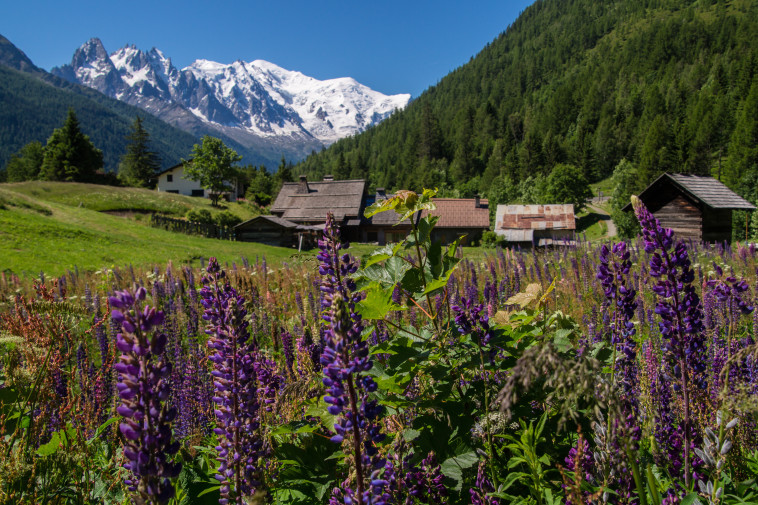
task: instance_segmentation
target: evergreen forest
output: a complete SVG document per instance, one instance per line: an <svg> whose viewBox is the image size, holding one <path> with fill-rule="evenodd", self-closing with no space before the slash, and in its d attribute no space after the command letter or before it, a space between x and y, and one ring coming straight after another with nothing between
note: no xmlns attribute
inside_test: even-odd
<svg viewBox="0 0 758 505"><path fill-rule="evenodd" d="M67 88L61 89L31 75L0 65L0 170L5 166L10 157L28 143L35 141L45 143L56 128L60 126L70 108L74 109L84 131L98 148L102 149L105 170L116 172L121 157L125 151L133 121L138 114L144 116L144 126L150 133L154 143L154 149L159 153L165 168L178 163L191 149L196 140L193 135L182 131L132 106L109 98L99 92L68 83ZM61 84L66 82L50 76Z"/></svg>
<svg viewBox="0 0 758 505"><path fill-rule="evenodd" d="M443 195L466 197L479 193L498 203L513 201L538 204L552 169L562 164L578 168L589 183L608 178L623 159L634 172L628 192L639 191L664 171L712 175L745 194L753 189L740 187L747 174L757 166L758 69L758 2L744 1L625 0L597 2L589 0L537 1L497 38L463 66L450 73L391 118L361 134L340 141L301 162L295 169L314 178L330 173L337 178L367 178L372 187L419 190L423 187L438 187Z"/></svg>

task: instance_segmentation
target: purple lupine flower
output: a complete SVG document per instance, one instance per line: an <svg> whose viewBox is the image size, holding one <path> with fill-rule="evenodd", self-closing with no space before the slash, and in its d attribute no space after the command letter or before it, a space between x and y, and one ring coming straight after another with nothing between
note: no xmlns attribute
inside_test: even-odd
<svg viewBox="0 0 758 505"><path fill-rule="evenodd" d="M179 474L181 464L172 462L171 457L179 450L179 443L172 440L171 423L176 415L176 410L168 406L168 378L171 372L171 365L163 355L167 340L164 333L152 329L162 324L164 316L162 312L146 304L142 307L147 291L140 287L133 294L128 291L116 291L115 296L109 297L112 320L121 327L116 337L116 348L123 353L114 368L119 374L118 389L121 403L116 410L124 419L120 426L120 430L125 439L124 454L128 462L123 466L132 472L132 478L125 481L130 491L138 493L132 498L137 505L166 503L174 494L174 487L170 480Z"/></svg>
<svg viewBox="0 0 758 505"><path fill-rule="evenodd" d="M619 373L618 379L621 384L626 401L633 405L637 404L634 390L637 384L636 345L634 337L636 331L632 321L637 306L636 297L636 290L629 286L629 272L631 268L630 254L624 242L614 244L611 249L605 244L601 246L600 261L597 277L601 282L604 292L609 304L613 307L610 325L610 341L619 356L615 364L616 369Z"/></svg>
<svg viewBox="0 0 758 505"><path fill-rule="evenodd" d="M702 306L693 286L694 276L686 247L681 240L674 244L674 235L672 230L662 228L659 222L646 208L639 199L633 198L634 208L641 225L646 251L651 254L650 265L650 275L658 279L652 290L660 297L655 311L661 318L659 325L661 333L666 340L664 347L675 377L683 382L690 380L702 388L706 385L705 363L704 359L705 347Z"/></svg>
<svg viewBox="0 0 758 505"><path fill-rule="evenodd" d="M499 505L499 500L488 495L490 493L495 491L495 490L488 478L485 470L486 466L484 461L480 461L474 488L470 488L469 491L472 505Z"/></svg>
<svg viewBox="0 0 758 505"><path fill-rule="evenodd" d="M664 351L674 376L677 380L674 384L674 389L682 391L684 412L684 474L685 482L688 487L692 479L690 458L692 447L692 438L693 427L691 422L690 401L690 381L703 389L707 388L706 364L705 359L706 351L702 309L700 300L693 286L694 276L686 247L681 240L674 244L674 232L670 229L664 229L653 215L636 196L632 196L632 204L641 226L646 252L651 255L650 264L650 275L658 280L652 289L658 296L656 312L661 318L659 325L664 342Z"/></svg>
<svg viewBox="0 0 758 505"><path fill-rule="evenodd" d="M430 452L422 461L420 466L411 468L406 474L403 480L408 496L406 500L406 505L412 505L417 499L425 503L444 503L447 496L447 489L444 484L444 476L441 471L441 467L437 461L434 452Z"/></svg>
<svg viewBox="0 0 758 505"><path fill-rule="evenodd" d="M346 484L334 491L329 503L359 504L385 504L390 497L384 491L387 482L379 476L385 468L385 460L379 456L376 444L384 439L377 422L384 409L374 400L369 400L369 394L377 390L377 385L371 377L366 374L372 367L367 344L361 337L363 326L361 316L356 313L355 304L361 299L354 281L348 277L357 270L358 266L354 259L343 252L349 245L340 242L339 231L330 212L325 223L323 239L319 240L319 272L322 277L322 285L326 343L321 356L321 362L324 366L323 384L328 388L324 401L329 404L328 411L339 418L334 426L335 434L331 440L339 444L349 437L355 467L356 483L355 490Z"/></svg>
<svg viewBox="0 0 758 505"><path fill-rule="evenodd" d="M259 484L256 477L258 460L262 453L262 442L258 433L260 409L254 355L254 343L250 341L243 298L224 280L226 276L215 258L210 258L200 295L202 304L205 309L202 318L208 322L206 333L210 335L208 346L214 353L208 358L215 364L213 370L217 425L214 431L219 437L218 458L220 465L216 478L221 484L220 492L222 497L218 502L222 505L232 503L243 504L243 496L251 494Z"/></svg>
<svg viewBox="0 0 758 505"><path fill-rule="evenodd" d="M294 353L294 344L292 334L285 329L281 327L280 333L283 351L285 359L285 363L287 368L287 372L291 377L293 374L293 367L295 358Z"/></svg>
<svg viewBox="0 0 758 505"><path fill-rule="evenodd" d="M459 333L466 335L471 335L476 343L480 348L488 346L492 336L492 332L489 325L489 318L486 313L482 304L474 304L472 299L461 298L460 305L455 305L451 307L455 314L455 320ZM494 358L495 349L490 349L490 359Z"/></svg>

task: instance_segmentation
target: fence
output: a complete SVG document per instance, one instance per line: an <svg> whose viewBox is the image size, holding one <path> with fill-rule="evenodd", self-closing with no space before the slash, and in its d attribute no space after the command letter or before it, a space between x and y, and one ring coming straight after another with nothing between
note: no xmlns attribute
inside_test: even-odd
<svg viewBox="0 0 758 505"><path fill-rule="evenodd" d="M203 223L171 218L157 214L151 214L151 226L174 232L203 236L209 238L236 241L236 236L233 228L219 226L213 223Z"/></svg>

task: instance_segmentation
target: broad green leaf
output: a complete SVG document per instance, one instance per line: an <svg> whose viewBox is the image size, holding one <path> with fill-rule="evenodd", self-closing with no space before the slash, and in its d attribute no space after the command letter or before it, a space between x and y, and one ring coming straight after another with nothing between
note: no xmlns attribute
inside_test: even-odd
<svg viewBox="0 0 758 505"><path fill-rule="evenodd" d="M382 288L379 284L375 284L366 290L366 297L357 304L357 310L365 320L382 320L389 312L394 311L402 310L406 308L393 302L392 297L394 289L394 285L387 288Z"/></svg>
<svg viewBox="0 0 758 505"><path fill-rule="evenodd" d="M471 467L478 463L479 458L475 451L470 451L459 455L451 457L442 462L440 466L442 474L450 478L456 482L454 490L459 490L462 488L463 470Z"/></svg>
<svg viewBox="0 0 758 505"><path fill-rule="evenodd" d="M57 431L53 433L49 442L45 444L40 445L37 451L37 455L44 457L49 456L57 452L60 447L61 441L60 433Z"/></svg>

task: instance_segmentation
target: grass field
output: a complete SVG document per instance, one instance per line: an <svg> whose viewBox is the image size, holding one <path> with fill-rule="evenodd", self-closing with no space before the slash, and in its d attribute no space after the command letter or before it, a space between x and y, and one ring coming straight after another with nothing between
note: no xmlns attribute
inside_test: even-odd
<svg viewBox="0 0 758 505"><path fill-rule="evenodd" d="M180 209L208 205L207 200L139 190L75 184L50 183L0 184L0 271L28 276L44 272L49 275L59 275L75 267L86 270L97 270L114 266L164 264L169 261L179 264L194 262L216 255L223 262L240 261L243 256L254 262L257 257L265 256L271 265L285 261L299 261L295 250L252 243L232 242L173 233L147 226L147 221L114 216L93 209L114 211L139 209L145 211L176 208L174 215L184 214ZM228 204L230 211L239 204ZM130 202L137 202L133 207L126 206Z"/></svg>
<svg viewBox="0 0 758 505"><path fill-rule="evenodd" d="M245 220L249 219L260 213L258 209L246 203L234 203L222 202L222 207L216 208L212 207L209 199L192 197L138 188L118 187L90 184L41 181L31 181L22 183L0 184L0 189L26 196L38 202L50 202L102 212L139 212L148 213L155 212L176 217L182 217L190 210L208 209L213 214L226 210Z"/></svg>

